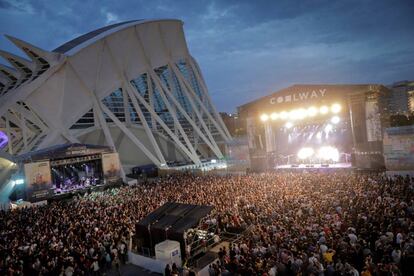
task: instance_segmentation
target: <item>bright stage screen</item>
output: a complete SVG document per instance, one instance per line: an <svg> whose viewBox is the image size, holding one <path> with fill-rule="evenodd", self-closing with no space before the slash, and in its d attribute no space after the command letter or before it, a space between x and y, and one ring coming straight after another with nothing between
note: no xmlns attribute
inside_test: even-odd
<svg viewBox="0 0 414 276"><path fill-rule="evenodd" d="M24 165L27 187L26 188L27 197L29 201L35 201L42 200L46 199L53 194L53 188L51 175L50 162L48 161L44 161L42 162L38 162L28 163Z"/></svg>
<svg viewBox="0 0 414 276"><path fill-rule="evenodd" d="M105 179L107 184L116 182L120 179L121 175L121 167L119 159L118 153L110 153L108 154L103 154L102 157L102 164L104 176Z"/></svg>

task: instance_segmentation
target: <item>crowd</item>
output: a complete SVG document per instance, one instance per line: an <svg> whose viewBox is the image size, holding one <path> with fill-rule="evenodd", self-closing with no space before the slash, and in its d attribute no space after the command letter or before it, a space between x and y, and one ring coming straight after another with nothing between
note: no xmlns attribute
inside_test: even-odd
<svg viewBox="0 0 414 276"><path fill-rule="evenodd" d="M408 178L391 179L378 174L354 174L347 172L284 173L254 174L237 176L197 176L191 175L166 177L150 183L145 183L132 187L123 187L101 192L96 192L68 201L55 202L46 206L0 213L0 275L99 275L108 269L119 267L127 258L127 250L135 230L135 223L160 206L169 201L196 204L206 204L215 206L208 222L215 224L218 232L250 228L248 234L227 248L221 248L218 261L209 267L210 275L408 275L414 271L414 181Z"/></svg>

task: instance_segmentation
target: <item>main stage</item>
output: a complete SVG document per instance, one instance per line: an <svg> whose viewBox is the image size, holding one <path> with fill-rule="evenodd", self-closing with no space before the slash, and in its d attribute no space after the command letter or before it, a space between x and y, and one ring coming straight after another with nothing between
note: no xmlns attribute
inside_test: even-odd
<svg viewBox="0 0 414 276"><path fill-rule="evenodd" d="M283 169L288 168L292 164L312 164L314 168L325 167L320 164L329 163L332 168L350 167L341 163L351 163L353 167L360 169L379 169L384 167L382 133L385 122L381 114L385 111L382 98L388 92L387 88L380 85L327 85L307 84L305 85L295 85L239 107L239 115L246 123L246 133L249 157L252 171L260 171L271 170L276 167Z"/></svg>

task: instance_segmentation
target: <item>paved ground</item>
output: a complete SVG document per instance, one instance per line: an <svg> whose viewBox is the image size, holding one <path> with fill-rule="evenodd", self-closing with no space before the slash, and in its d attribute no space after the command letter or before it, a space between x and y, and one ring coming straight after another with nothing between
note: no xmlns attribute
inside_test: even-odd
<svg viewBox="0 0 414 276"><path fill-rule="evenodd" d="M154 276L163 275L161 274L160 274L148 271L141 268L137 266L135 266L131 264L127 264L120 267L120 271L118 272L114 269L113 269L106 274L108 276Z"/></svg>

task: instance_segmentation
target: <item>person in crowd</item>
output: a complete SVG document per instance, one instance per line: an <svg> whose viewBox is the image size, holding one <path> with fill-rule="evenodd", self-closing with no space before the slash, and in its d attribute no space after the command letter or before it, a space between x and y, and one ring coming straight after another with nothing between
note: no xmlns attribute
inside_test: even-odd
<svg viewBox="0 0 414 276"><path fill-rule="evenodd" d="M171 276L171 269L169 264L167 264L164 270L164 276Z"/></svg>
<svg viewBox="0 0 414 276"><path fill-rule="evenodd" d="M179 276L179 271L177 266L176 263L173 263L171 270L171 276Z"/></svg>

